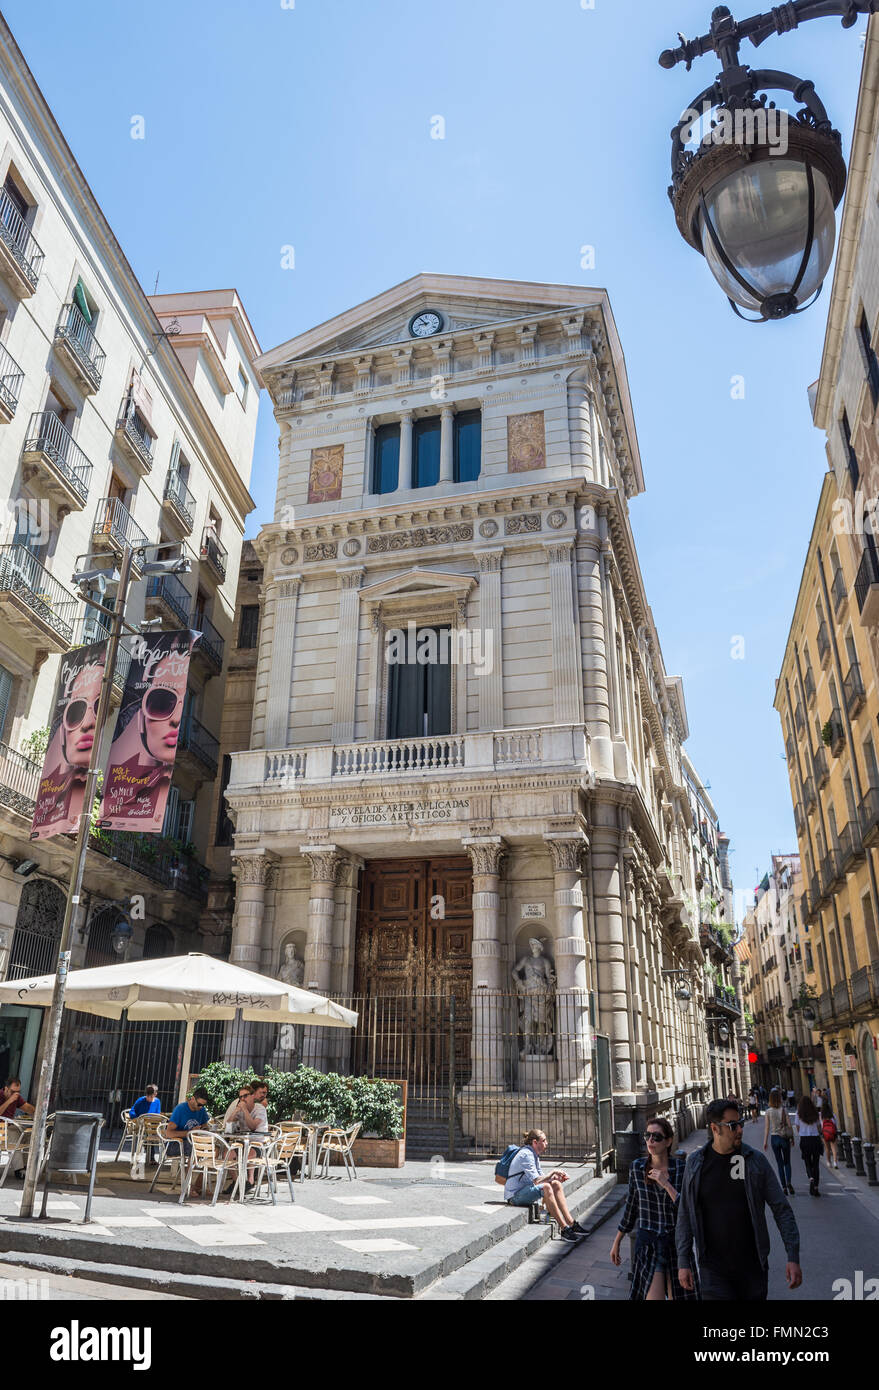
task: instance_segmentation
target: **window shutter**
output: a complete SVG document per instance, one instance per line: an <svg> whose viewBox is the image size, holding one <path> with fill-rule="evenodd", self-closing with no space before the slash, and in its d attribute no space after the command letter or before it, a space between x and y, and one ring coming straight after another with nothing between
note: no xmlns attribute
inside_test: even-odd
<svg viewBox="0 0 879 1390"><path fill-rule="evenodd" d="M11 701L13 682L13 675L0 665L0 741L3 741Z"/></svg>
<svg viewBox="0 0 879 1390"><path fill-rule="evenodd" d="M172 448L169 464L169 473L172 475L177 475L181 448L179 439L175 439Z"/></svg>
<svg viewBox="0 0 879 1390"><path fill-rule="evenodd" d="M191 836L194 812L194 800L180 801L177 823L177 831L176 836L184 845L191 840Z"/></svg>
<svg viewBox="0 0 879 1390"><path fill-rule="evenodd" d="M83 284L80 277L74 289L73 296L74 301L88 324L92 322L92 314L87 301Z"/></svg>
<svg viewBox="0 0 879 1390"><path fill-rule="evenodd" d="M451 723L451 667L449 661L439 661L425 667L427 682L427 735L445 735L450 733ZM439 634L444 630L438 629Z"/></svg>
<svg viewBox="0 0 879 1390"><path fill-rule="evenodd" d="M179 800L179 788L172 784L169 789L162 834L171 838L176 838L176 828Z"/></svg>

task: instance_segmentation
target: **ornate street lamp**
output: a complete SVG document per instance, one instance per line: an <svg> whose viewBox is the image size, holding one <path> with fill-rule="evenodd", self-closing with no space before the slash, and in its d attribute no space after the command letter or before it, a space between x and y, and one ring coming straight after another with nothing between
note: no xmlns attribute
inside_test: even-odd
<svg viewBox="0 0 879 1390"><path fill-rule="evenodd" d="M772 35L790 32L808 19L838 15L847 29L861 16L879 12L879 0L796 0L744 21L735 21L726 5L713 10L710 34L689 42L680 35L682 47L662 53L659 64L668 70L713 51L723 66L715 82L700 93L672 131L672 182L669 191L679 229L687 242L703 254L736 313L753 312L755 322L783 319L810 306L819 294L832 261L836 235L835 212L845 191L846 171L839 132L835 130L812 82L778 70L754 70L740 62L739 47L747 37L756 47ZM767 99L770 91L788 91L802 107L793 116Z"/></svg>

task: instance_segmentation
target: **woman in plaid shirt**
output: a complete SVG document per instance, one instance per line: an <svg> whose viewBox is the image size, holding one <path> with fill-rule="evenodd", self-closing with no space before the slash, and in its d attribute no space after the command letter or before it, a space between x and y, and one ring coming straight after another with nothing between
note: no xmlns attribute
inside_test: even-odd
<svg viewBox="0 0 879 1390"><path fill-rule="evenodd" d="M647 1157L634 1160L630 1169L627 1203L610 1254L612 1262L619 1267L621 1263L620 1248L623 1236L637 1226L637 1232L630 1299L639 1301L692 1300L699 1298L698 1288L691 1292L685 1291L678 1280L675 1244L676 1206L683 1179L686 1160L685 1155L671 1155L675 1132L665 1118L657 1117L649 1120L646 1127Z"/></svg>

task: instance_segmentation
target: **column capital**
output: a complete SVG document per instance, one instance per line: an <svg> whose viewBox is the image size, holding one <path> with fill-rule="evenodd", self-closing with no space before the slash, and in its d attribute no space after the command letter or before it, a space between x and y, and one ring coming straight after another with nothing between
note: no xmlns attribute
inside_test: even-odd
<svg viewBox="0 0 879 1390"><path fill-rule="evenodd" d="M587 836L581 832L574 832L569 834L550 833L543 836L552 857L554 872L580 872L582 867L582 857L589 844Z"/></svg>
<svg viewBox="0 0 879 1390"><path fill-rule="evenodd" d="M571 559L574 545L573 539L545 542L543 546L550 564L569 564Z"/></svg>
<svg viewBox="0 0 879 1390"><path fill-rule="evenodd" d="M473 866L473 871L476 876L499 875L501 862L507 851L506 842L499 836L484 837L463 839L462 844L470 856Z"/></svg>
<svg viewBox="0 0 879 1390"><path fill-rule="evenodd" d="M319 844L300 847L300 853L307 858L310 864L313 883L338 884L340 871L347 857L335 844Z"/></svg>
<svg viewBox="0 0 879 1390"><path fill-rule="evenodd" d="M278 863L277 857L266 850L255 850L251 852L234 853L232 857L232 873L239 886L248 885L270 886Z"/></svg>
<svg viewBox="0 0 879 1390"><path fill-rule="evenodd" d="M504 546L482 549L475 552L475 557L481 573L496 572L501 570L502 560L504 553Z"/></svg>
<svg viewBox="0 0 879 1390"><path fill-rule="evenodd" d="M337 578L339 587L346 590L351 589L360 589L365 572L365 566L358 566L345 569L341 569L337 571Z"/></svg>

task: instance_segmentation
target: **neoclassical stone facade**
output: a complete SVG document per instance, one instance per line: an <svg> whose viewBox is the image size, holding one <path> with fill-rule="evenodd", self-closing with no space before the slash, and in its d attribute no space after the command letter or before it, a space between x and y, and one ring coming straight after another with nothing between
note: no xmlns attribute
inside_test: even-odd
<svg viewBox="0 0 879 1390"><path fill-rule="evenodd" d="M237 883L231 959L255 969L277 970L285 943L294 942L305 963L305 985L363 998L455 996L469 1032L460 1092L464 1125L484 1094L581 1099L589 1109L593 1033L608 1036L616 1129L638 1127L657 1109L679 1116L682 1129L698 1122L708 1086L700 931L686 905L695 894L688 835L693 821L680 756L689 729L680 680L667 675L639 569L627 508L644 483L621 349L605 293L582 288L435 276L419 276L264 355L258 365L274 402L281 437L276 516L254 543L265 570L250 751L233 753L227 799L235 827L233 862ZM553 987L550 1005L530 1004L531 1017L551 1017L551 1037L539 1057L516 1022L513 965L531 952ZM447 645L451 659L413 656L421 643ZM326 1044L341 1064L339 1037Z"/></svg>

